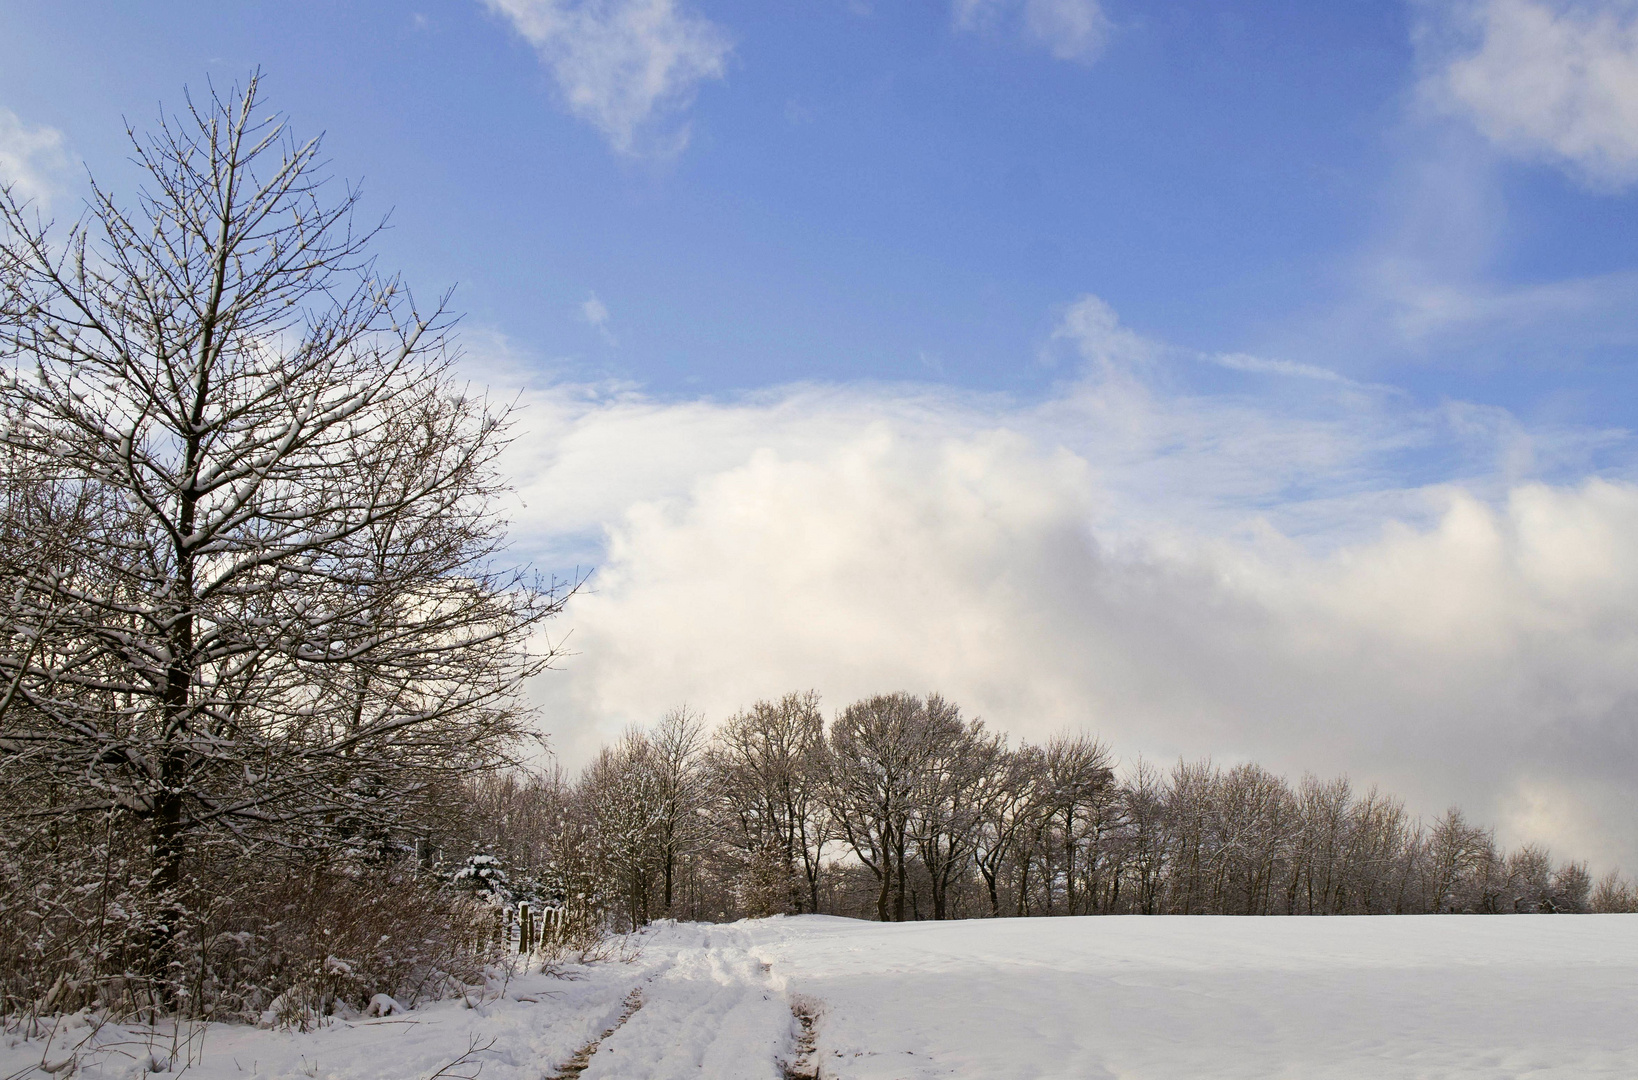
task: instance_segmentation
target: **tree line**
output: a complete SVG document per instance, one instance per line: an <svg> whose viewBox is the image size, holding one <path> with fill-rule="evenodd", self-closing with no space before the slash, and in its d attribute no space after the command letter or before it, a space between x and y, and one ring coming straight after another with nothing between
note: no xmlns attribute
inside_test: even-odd
<svg viewBox="0 0 1638 1080"><path fill-rule="evenodd" d="M1066 734L1016 746L939 695L886 694L855 701L826 721L812 692L756 703L710 730L683 708L604 747L582 773L487 778L474 785L480 829L455 842L497 854L545 895L579 906L584 917L633 929L654 918L725 919L781 913L828 913L883 920L1114 914L1300 915L1561 912L1634 910L1632 884L1613 872L1595 886L1583 862L1557 862L1538 845L1503 850L1492 833L1453 807L1430 822L1416 818L1397 797L1307 775L1294 784L1258 765L1180 761L1167 770L1140 759L1122 770L1107 745L1088 734Z"/></svg>

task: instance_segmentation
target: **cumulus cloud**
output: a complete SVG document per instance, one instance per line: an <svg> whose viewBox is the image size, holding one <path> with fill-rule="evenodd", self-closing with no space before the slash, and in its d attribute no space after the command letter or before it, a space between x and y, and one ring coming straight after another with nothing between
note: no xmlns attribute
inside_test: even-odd
<svg viewBox="0 0 1638 1080"><path fill-rule="evenodd" d="M67 164L63 138L60 132L48 127L29 127L12 111L0 107L0 185L9 186L17 197L47 208L53 195L58 193L60 180Z"/></svg>
<svg viewBox="0 0 1638 1080"><path fill-rule="evenodd" d="M1447 8L1447 18L1424 35L1434 43L1435 64L1428 85L1436 98L1467 117L1490 140L1512 154L1556 162L1598 186L1624 186L1638 179L1638 7L1625 0L1586 3L1561 0L1479 0Z"/></svg>
<svg viewBox="0 0 1638 1080"><path fill-rule="evenodd" d="M758 697L815 685L836 705L885 688L941 689L1014 734L1038 739L1064 726L1097 731L1127 753L1253 758L1288 771L1345 771L1408 795L1426 813L1456 799L1520 837L1631 866L1635 838L1620 808L1630 803L1638 737L1632 720L1638 561L1620 537L1638 523L1638 490L1599 482L1571 490L1523 485L1498 509L1452 489L1434 527L1389 526L1380 537L1317 559L1280 550L1277 535L1256 543L1162 533L1119 548L1091 526L1101 498L1089 462L1001 430L930 446L876 429L811 460L791 460L769 451L699 482L684 501L633 505L616 526L599 586L571 611L579 650L556 710L581 722L564 736L604 736L684 699L718 717Z"/></svg>
<svg viewBox="0 0 1638 1080"><path fill-rule="evenodd" d="M1031 402L912 386L791 386L731 400L658 400L627 387L536 389L511 465L522 486L518 544L550 560L592 558L600 570L566 615L576 655L537 688L560 754L575 765L602 739L684 700L718 719L755 698L813 686L834 706L882 689L941 690L1016 736L1040 738L1064 727L1093 729L1128 755L1252 758L1288 772L1346 772L1408 796L1416 810L1433 815L1453 800L1499 824L1506 839L1544 841L1567 853L1638 867L1638 826L1626 812L1638 780L1638 486L1577 478L1578 446L1608 434L1528 429L1503 411L1459 402L1423 409L1397 393L1245 362L1241 390L1205 395L1183 391L1177 367L1197 361L1122 327L1112 311L1088 298L1068 308L1059 335L1089 358L1049 399ZM1128 333L1148 349L1144 364L1112 371L1096 359ZM1267 394L1267 378L1298 392ZM1546 462L1570 463L1545 481Z"/></svg>
<svg viewBox="0 0 1638 1080"><path fill-rule="evenodd" d="M954 0L953 13L956 28L969 31L1012 25L1027 40L1046 49L1055 58L1089 64L1102 56L1110 31L1110 23L1098 0Z"/></svg>
<svg viewBox="0 0 1638 1080"><path fill-rule="evenodd" d="M732 42L724 30L708 20L681 8L675 0L483 0L490 9L504 16L536 50L554 77L568 109L597 128L617 151L629 154L679 152L690 136L686 121L661 131L658 126L690 106L701 83L723 77Z"/></svg>

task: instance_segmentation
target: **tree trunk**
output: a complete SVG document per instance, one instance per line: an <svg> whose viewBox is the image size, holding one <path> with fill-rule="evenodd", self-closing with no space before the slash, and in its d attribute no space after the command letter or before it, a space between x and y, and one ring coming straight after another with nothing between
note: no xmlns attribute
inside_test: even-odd
<svg viewBox="0 0 1638 1080"><path fill-rule="evenodd" d="M992 918L1000 918L997 880L998 872L991 872L981 867L981 872L986 884L991 906Z"/></svg>
<svg viewBox="0 0 1638 1080"><path fill-rule="evenodd" d="M894 854L896 858L896 871L897 879L894 913L894 920L898 922L905 922L906 902L905 843L901 832Z"/></svg>
<svg viewBox="0 0 1638 1080"><path fill-rule="evenodd" d="M182 798L171 789L154 799L154 813L150 820L150 849L151 865L148 893L154 905L148 932L147 971L156 982L162 1000L168 1005L172 1003L173 989L169 974L177 955L176 940L183 914L180 894L183 877L183 856L184 840L181 827Z"/></svg>

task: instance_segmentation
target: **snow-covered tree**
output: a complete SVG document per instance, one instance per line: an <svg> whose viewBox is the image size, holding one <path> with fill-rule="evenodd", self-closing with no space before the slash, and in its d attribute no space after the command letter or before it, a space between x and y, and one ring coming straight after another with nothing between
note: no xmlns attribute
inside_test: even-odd
<svg viewBox="0 0 1638 1080"><path fill-rule="evenodd" d="M503 906L512 902L515 897L505 865L499 857L488 853L470 855L465 861L450 877L451 884L458 889L497 906Z"/></svg>
<svg viewBox="0 0 1638 1080"><path fill-rule="evenodd" d="M146 186L128 203L96 184L86 214L59 232L8 191L0 200L0 440L9 473L25 481L4 493L0 602L0 772L15 794L2 807L13 830L67 815L119 815L144 831L159 953L189 881L189 853L202 835L294 847L377 846L439 781L491 766L527 733L518 687L549 658L529 642L565 595L489 565L502 537L495 506L507 419L457 380L443 304L421 307L397 279L377 274L368 251L374 230L355 225L356 192L327 182L317 140L297 142L281 118L262 109L254 77L242 93L200 102L133 143ZM59 792L53 805L20 796L29 787Z"/></svg>
<svg viewBox="0 0 1638 1080"><path fill-rule="evenodd" d="M661 805L657 834L662 881L663 909L668 916L672 913L680 863L701 849L712 833L708 817L710 794L710 778L704 763L707 742L703 719L683 706L668 712L650 735Z"/></svg>
<svg viewBox="0 0 1638 1080"><path fill-rule="evenodd" d="M595 832L597 847L612 894L620 899L629 928L635 930L650 920L654 886L662 871L661 837L667 808L660 764L653 744L644 730L631 728L615 746L605 746L583 775L581 789Z"/></svg>
<svg viewBox="0 0 1638 1080"><path fill-rule="evenodd" d="M715 807L724 820L720 835L748 879L755 879L756 909L769 912L816 911L823 849L830 835L821 790L827 763L824 724L816 692L788 694L776 701L762 700L727 720L717 732L708 757Z"/></svg>

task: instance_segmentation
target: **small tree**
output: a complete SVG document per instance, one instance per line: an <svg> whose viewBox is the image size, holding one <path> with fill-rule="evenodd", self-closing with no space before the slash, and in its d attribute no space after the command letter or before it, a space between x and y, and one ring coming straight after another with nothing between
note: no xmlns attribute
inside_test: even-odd
<svg viewBox="0 0 1638 1080"><path fill-rule="evenodd" d="M817 692L790 693L776 701L764 700L728 719L717 732L709 757L717 808L726 821L723 837L756 885L757 911L784 912L816 911L823 850L828 839L828 823L821 790L827 768L824 726Z"/></svg>
<svg viewBox="0 0 1638 1080"><path fill-rule="evenodd" d="M512 902L514 895L509 876L501 859L489 853L480 853L469 856L463 865L451 875L450 881L453 886L497 907L502 907Z"/></svg>
<svg viewBox="0 0 1638 1080"><path fill-rule="evenodd" d="M313 849L378 848L434 784L490 766L528 732L518 687L551 658L528 643L567 594L489 566L502 537L494 506L506 418L457 383L443 303L422 309L397 279L377 274L367 250L375 230L354 227L355 190L331 194L315 141L296 142L280 117L262 111L254 76L241 95L211 98L132 143L147 184L130 209L94 182L88 212L59 236L9 191L0 196L0 416L10 471L28 482L6 493L0 612L0 767L9 783L59 791L56 806L7 798L12 826L57 815L117 813L145 829L157 952L175 931L193 841L206 836Z"/></svg>
<svg viewBox="0 0 1638 1080"><path fill-rule="evenodd" d="M658 827L658 843L663 885L663 908L668 917L672 913L677 875L681 861L696 852L709 836L709 828L702 816L708 809L709 791L708 775L703 765L706 741L703 719L682 705L666 713L650 737L659 788L661 815Z"/></svg>
<svg viewBox="0 0 1638 1080"><path fill-rule="evenodd" d="M647 733L632 727L614 747L605 746L583 774L581 786L595 829L606 879L617 888L631 931L651 921L650 900L663 860L661 845L667 805L659 758Z"/></svg>
<svg viewBox="0 0 1638 1080"><path fill-rule="evenodd" d="M981 842L979 832L984 823L985 801L994 797L995 782L1004 774L1006 752L1003 737L985 732L981 721L962 722L958 706L932 694L925 704L920 737L926 749L912 794L913 809L909 825L911 839L929 878L935 921L950 917L950 893L974 863Z"/></svg>
<svg viewBox="0 0 1638 1080"><path fill-rule="evenodd" d="M878 883L877 912L879 921L904 921L906 893L906 856L916 792L924 783L922 772L931 757L931 742L926 738L927 706L921 698L902 692L868 698L850 705L832 722L825 798L838 832Z"/></svg>

